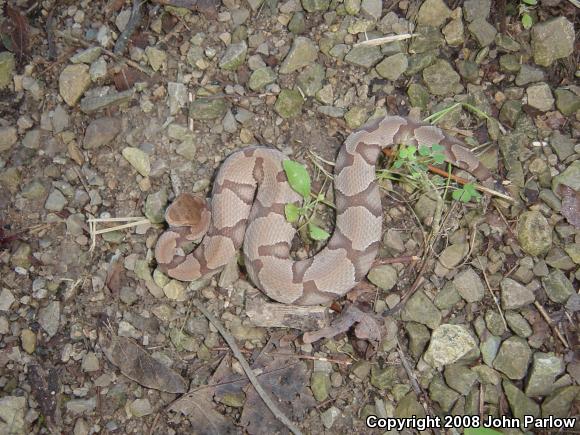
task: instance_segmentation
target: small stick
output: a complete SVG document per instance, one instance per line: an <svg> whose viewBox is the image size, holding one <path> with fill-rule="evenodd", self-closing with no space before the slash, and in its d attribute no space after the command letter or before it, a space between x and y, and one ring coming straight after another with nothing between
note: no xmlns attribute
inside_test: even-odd
<svg viewBox="0 0 580 435"><path fill-rule="evenodd" d="M396 41L406 40L418 35L419 34L402 34L400 35L395 35L378 38L367 40L357 43L353 45L354 47L361 46L376 46Z"/></svg>
<svg viewBox="0 0 580 435"><path fill-rule="evenodd" d="M145 224L149 223L151 222L147 219L142 219L142 220L125 224L99 230L95 231L94 232L95 235L112 232L115 231Z"/></svg>
<svg viewBox="0 0 580 435"><path fill-rule="evenodd" d="M143 220L145 218L141 217L118 217L116 218L90 218L89 217L88 222L93 222L97 223L102 222L127 222Z"/></svg>
<svg viewBox="0 0 580 435"><path fill-rule="evenodd" d="M566 348L570 348L566 340L562 335L552 319L548 315L543 307L538 301L534 301L534 304L542 316L550 326L553 331Z"/></svg>
<svg viewBox="0 0 580 435"><path fill-rule="evenodd" d="M412 255L414 256L405 256L375 260L374 265L392 264L397 263L407 263L420 260L419 256Z"/></svg>
<svg viewBox="0 0 580 435"><path fill-rule="evenodd" d="M266 391L263 388L236 343L234 338L229 334L221 323L200 301L193 299L191 301L194 306L204 314L204 315L218 331L232 350L235 357L239 362L251 383L264 402L277 419L282 423L295 435L302 435L302 433L294 424L277 406Z"/></svg>
<svg viewBox="0 0 580 435"><path fill-rule="evenodd" d="M148 68L144 67L128 58L119 55L105 48L101 47L103 53L107 54L109 56L118 61L124 61L129 65L141 71L151 77L154 75L154 72ZM63 38L67 40L78 44L86 48L92 48L93 46L86 41L82 39L73 36L59 30L55 30L55 35Z"/></svg>
<svg viewBox="0 0 580 435"><path fill-rule="evenodd" d="M464 178L451 174L444 170L438 168L432 165L427 165L429 170L430 171L438 175L440 175L446 178L450 178L458 183L463 185L472 183L470 181ZM499 197L513 203L516 202L511 197L502 193L485 187L478 184L474 184L474 187L478 190L489 194L495 196ZM384 148L383 153L387 156L393 156L395 152L391 149Z"/></svg>
<svg viewBox="0 0 580 435"><path fill-rule="evenodd" d="M479 264L481 268L484 279L486 283L486 285L491 295L500 315L502 319L505 328L508 329L508 326L502 310L501 309L500 305L494 293L493 292L489 282L488 279L487 275L485 271L485 267L482 265L480 260L478 259Z"/></svg>
<svg viewBox="0 0 580 435"><path fill-rule="evenodd" d="M288 353L278 353L280 352L270 353L266 352L266 355L273 356L273 357L280 356L288 357L307 360L320 361L334 363L341 365L350 365L353 363L350 361L348 361L330 358L313 356L309 355L299 355Z"/></svg>
<svg viewBox="0 0 580 435"><path fill-rule="evenodd" d="M122 55L125 50L130 37L132 36L136 29L139 25L142 17L141 10L142 0L133 0L133 2L131 14L125 28L117 40L114 47L113 52L118 55Z"/></svg>

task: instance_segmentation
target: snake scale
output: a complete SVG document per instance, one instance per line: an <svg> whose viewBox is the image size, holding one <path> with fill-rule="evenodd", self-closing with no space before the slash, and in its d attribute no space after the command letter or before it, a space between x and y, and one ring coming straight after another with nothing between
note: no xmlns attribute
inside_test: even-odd
<svg viewBox="0 0 580 435"><path fill-rule="evenodd" d="M188 255L181 247L192 239L181 227L171 227L160 236L154 253L160 270L176 280L189 281L219 272L235 255L242 245L246 269L253 283L272 299L286 304L311 305L326 303L342 296L366 276L377 254L382 234L382 206L375 174L376 161L383 148L398 144L421 146L443 145L446 160L485 182L492 179L490 172L460 141L446 134L437 127L418 123L406 118L395 116L387 116L368 123L348 136L338 154L335 166L334 186L336 211L336 227L326 246L314 256L297 262L290 257L291 242L297 230L285 219L284 208L287 203L300 204L300 196L289 186L282 164L287 157L278 150L265 147L249 147L231 154L221 165L213 185L211 204L211 220L207 214L208 230L201 243Z"/></svg>

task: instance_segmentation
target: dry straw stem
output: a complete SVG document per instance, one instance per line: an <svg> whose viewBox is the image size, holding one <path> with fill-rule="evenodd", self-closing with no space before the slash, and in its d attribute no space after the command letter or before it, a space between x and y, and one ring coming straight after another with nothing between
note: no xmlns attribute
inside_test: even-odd
<svg viewBox="0 0 580 435"><path fill-rule="evenodd" d="M385 44L396 41L400 41L409 39L419 34L402 34L400 35L394 35L378 38L367 40L354 44L354 47L359 46L377 46Z"/></svg>
<svg viewBox="0 0 580 435"><path fill-rule="evenodd" d="M91 246L89 252L93 251L96 245L96 237L97 235L137 226L152 223L147 218L141 217L120 217L116 218L91 218L87 219L89 226L89 232L91 239ZM97 223L110 223L112 222L129 222L124 224L97 230Z"/></svg>

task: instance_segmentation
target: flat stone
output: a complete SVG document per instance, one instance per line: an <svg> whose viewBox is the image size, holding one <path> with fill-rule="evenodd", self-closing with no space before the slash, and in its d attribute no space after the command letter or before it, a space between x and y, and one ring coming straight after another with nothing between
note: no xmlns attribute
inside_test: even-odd
<svg viewBox="0 0 580 435"><path fill-rule="evenodd" d="M331 387L330 379L328 373L320 371L314 371L311 376L310 383L310 387L313 393L314 397L318 402L322 402L327 399L329 395L329 391Z"/></svg>
<svg viewBox="0 0 580 435"><path fill-rule="evenodd" d="M460 76L446 60L439 59L432 65L423 70L423 78L431 94L438 95L449 95L454 93L460 80Z"/></svg>
<svg viewBox="0 0 580 435"><path fill-rule="evenodd" d="M542 278L542 284L547 295L550 300L557 303L565 304L570 297L575 293L573 285L563 272L555 268L548 276Z"/></svg>
<svg viewBox="0 0 580 435"><path fill-rule="evenodd" d="M277 113L283 118L289 118L294 117L300 114L301 112L304 101L302 96L298 90L283 89L280 93L277 99L274 107Z"/></svg>
<svg viewBox="0 0 580 435"><path fill-rule="evenodd" d="M280 74L289 74L313 63L316 59L318 55L318 49L312 40L306 37L300 37L295 37L291 48L281 65L279 70Z"/></svg>
<svg viewBox="0 0 580 435"><path fill-rule="evenodd" d="M165 210L168 200L168 195L166 189L162 189L158 191L150 194L149 194L145 202L144 209L144 214L151 222L156 224L161 223L165 221Z"/></svg>
<svg viewBox="0 0 580 435"><path fill-rule="evenodd" d="M502 384L508 402L511 410L514 417L523 421L524 416L530 416L539 417L540 411L538 404L533 400L528 397L520 390L510 382L508 380L504 380Z"/></svg>
<svg viewBox="0 0 580 435"><path fill-rule="evenodd" d="M443 29L442 32L448 45L453 46L461 46L465 40L463 19L459 18L450 21Z"/></svg>
<svg viewBox="0 0 580 435"><path fill-rule="evenodd" d="M15 67L15 58L13 54L8 51L4 51L0 53L0 89L5 89L10 87L13 82L13 79Z"/></svg>
<svg viewBox="0 0 580 435"><path fill-rule="evenodd" d="M435 306L441 310L450 309L461 300L461 296L452 281L447 281L441 290L440 289L434 299Z"/></svg>
<svg viewBox="0 0 580 435"><path fill-rule="evenodd" d="M36 334L32 330L28 329L21 330L20 337L21 343L23 350L29 354L34 353L36 346Z"/></svg>
<svg viewBox="0 0 580 435"><path fill-rule="evenodd" d="M580 387L576 385L571 385L559 389L555 391L542 402L541 410L542 412L542 417L546 418L551 417L564 418L570 416L570 410L573 403L580 393Z"/></svg>
<svg viewBox="0 0 580 435"><path fill-rule="evenodd" d="M405 328L408 334L409 338L409 350L414 358L420 357L430 339L430 335L429 331L427 327L421 324L414 322L405 322Z"/></svg>
<svg viewBox="0 0 580 435"><path fill-rule="evenodd" d="M151 170L150 162L149 157L145 152L140 149L133 147L125 147L122 151L123 156L142 176L147 177Z"/></svg>
<svg viewBox="0 0 580 435"><path fill-rule="evenodd" d="M40 309L38 316L38 321L40 325L46 332L50 338L54 336L57 332L59 327L60 319L60 301L54 301L49 303L46 307Z"/></svg>
<svg viewBox="0 0 580 435"><path fill-rule="evenodd" d="M536 396L542 396L549 395L554 389L555 380L564 370L564 364L562 358L554 355L553 353L548 353L536 352L533 357L533 360L525 391L526 395L531 397Z"/></svg>
<svg viewBox="0 0 580 435"><path fill-rule="evenodd" d="M552 245L552 228L545 217L539 211L529 211L521 214L518 221L517 230L518 240L522 249L528 254L534 256L539 256L547 252Z"/></svg>
<svg viewBox="0 0 580 435"><path fill-rule="evenodd" d="M429 102L430 98L429 94L426 88L419 84L415 83L411 83L407 90L407 95L409 96L409 100L412 107L419 107L423 109L426 109Z"/></svg>
<svg viewBox="0 0 580 435"><path fill-rule="evenodd" d="M18 435L27 433L26 431L25 418L25 412L27 409L27 399L23 396L8 396L0 398L0 432L9 435Z"/></svg>
<svg viewBox="0 0 580 435"><path fill-rule="evenodd" d="M314 64L309 66L308 66L298 75L297 79L297 83L303 93L309 97L313 97L321 89L323 85L323 81L325 77L325 70L323 66L319 64Z"/></svg>
<svg viewBox="0 0 580 435"><path fill-rule="evenodd" d="M574 49L575 33L573 23L562 16L540 23L536 23L531 30L531 41L532 51L535 63L541 66L550 66L555 60L568 57L573 53Z"/></svg>
<svg viewBox="0 0 580 435"><path fill-rule="evenodd" d="M468 29L478 42L481 47L487 46L494 42L497 31L495 27L491 24L484 18L481 17L476 19L468 25Z"/></svg>
<svg viewBox="0 0 580 435"><path fill-rule="evenodd" d="M426 295L423 291L419 290L408 300L401 314L401 319L405 321L412 321L426 325L431 329L437 328L441 322L441 313Z"/></svg>
<svg viewBox="0 0 580 435"><path fill-rule="evenodd" d="M360 45L354 47L347 53L345 57L345 61L353 65L358 66L369 69L375 65L381 60L383 56L379 47L375 46Z"/></svg>
<svg viewBox="0 0 580 435"><path fill-rule="evenodd" d="M15 127L0 127L0 152L6 151L10 149L18 140L17 131Z"/></svg>
<svg viewBox="0 0 580 435"><path fill-rule="evenodd" d="M371 369L371 377L370 382L376 389L383 390L388 388L392 388L398 379L397 370L396 366L387 366L382 369L375 365L373 365Z"/></svg>
<svg viewBox="0 0 580 435"><path fill-rule="evenodd" d="M520 314L516 312L512 311L506 311L505 314L506 321L510 329L517 335L523 338L527 338L533 334L532 328L526 319Z"/></svg>
<svg viewBox="0 0 580 435"><path fill-rule="evenodd" d="M471 22L478 18L487 19L489 16L491 8L491 0L466 0L463 5L463 14L465 19L469 22Z"/></svg>
<svg viewBox="0 0 580 435"><path fill-rule="evenodd" d="M393 81L397 80L406 70L408 66L408 60L407 55L402 53L398 53L387 57L376 66L377 73L382 77Z"/></svg>
<svg viewBox="0 0 580 435"><path fill-rule="evenodd" d="M370 282L383 290L387 291L392 289L396 284L398 280L398 275L397 271L393 266L389 265L380 265L372 268L369 272L367 276Z"/></svg>
<svg viewBox="0 0 580 435"><path fill-rule="evenodd" d="M580 110L580 96L573 92L569 90L565 89L557 89L554 91L556 98L556 107L563 115L567 116L571 116Z"/></svg>
<svg viewBox="0 0 580 435"><path fill-rule="evenodd" d="M130 101L134 95L134 90L130 89L126 91L110 93L102 96L84 97L81 101L80 107L81 111L87 114L91 113L110 107L117 106Z"/></svg>
<svg viewBox="0 0 580 435"><path fill-rule="evenodd" d="M481 279L474 269L469 267L456 275L453 281L455 287L462 298L471 303L482 300L485 294L485 290L484 285Z"/></svg>
<svg viewBox="0 0 580 435"><path fill-rule="evenodd" d="M151 67L154 71L159 71L167 65L167 53L163 50L156 48L157 47L148 46L145 50L146 55L149 63Z"/></svg>
<svg viewBox="0 0 580 435"><path fill-rule="evenodd" d="M302 7L308 12L320 12L325 11L329 8L330 2L330 0L302 0Z"/></svg>
<svg viewBox="0 0 580 435"><path fill-rule="evenodd" d="M254 70L249 79L248 86L254 91L258 91L264 89L268 85L275 82L277 78L276 73L269 67L265 67Z"/></svg>
<svg viewBox="0 0 580 435"><path fill-rule="evenodd" d="M59 92L65 102L71 107L75 106L85 92L89 87L91 83L91 80L89 72L89 66L84 64L77 64L75 65L70 65L64 68L59 77Z"/></svg>
<svg viewBox="0 0 580 435"><path fill-rule="evenodd" d="M516 76L515 83L518 86L524 86L531 83L543 81L545 77L544 76L544 72L539 68L526 64L521 64L518 75Z"/></svg>
<svg viewBox="0 0 580 435"><path fill-rule="evenodd" d="M497 370L503 373L509 378L513 380L523 379L527 372L528 366L531 356L531 351L527 342L519 337L510 337L501 344L498 354L494 360L493 367Z"/></svg>
<svg viewBox="0 0 580 435"><path fill-rule="evenodd" d="M238 69L244 62L246 57L248 47L245 41L242 41L237 43L233 43L228 46L224 54L219 62L219 67L224 70L229 71L234 71Z"/></svg>
<svg viewBox="0 0 580 435"><path fill-rule="evenodd" d="M191 118L195 120L210 120L224 117L227 110L226 102L222 98L214 99L203 98L196 99L190 103L189 113Z"/></svg>
<svg viewBox="0 0 580 435"><path fill-rule="evenodd" d="M54 189L48 196L44 206L48 211L58 212L62 211L68 202L64 195L58 190Z"/></svg>
<svg viewBox="0 0 580 435"><path fill-rule="evenodd" d="M474 339L467 329L461 325L443 324L438 327L433 331L428 349L424 355L424 360L433 367L442 367L457 362L463 357L477 349L477 345Z"/></svg>
<svg viewBox="0 0 580 435"><path fill-rule="evenodd" d="M473 371L465 365L455 364L445 367L444 375L447 385L463 395L467 395L475 385L478 380L478 376L476 372Z"/></svg>
<svg viewBox="0 0 580 435"><path fill-rule="evenodd" d="M86 129L83 144L83 148L88 149L94 149L108 144L115 139L121 130L121 120L117 117L104 117L92 121Z"/></svg>
<svg viewBox="0 0 580 435"><path fill-rule="evenodd" d="M425 0L419 10L417 17L417 23L421 25L439 27L450 17L451 11L443 0Z"/></svg>
<svg viewBox="0 0 580 435"><path fill-rule="evenodd" d="M501 343L501 338L497 336L488 333L485 337L482 338L479 348L481 353L483 362L491 367L495 358L499 350Z"/></svg>
<svg viewBox="0 0 580 435"><path fill-rule="evenodd" d="M446 412L450 411L453 405L459 397L459 394L455 391L447 386L440 376L435 376L431 382L429 386L429 397L440 405L442 410Z"/></svg>
<svg viewBox="0 0 580 435"><path fill-rule="evenodd" d="M541 111L548 111L553 109L554 105L554 99L550 87L547 83L542 82L529 86L526 91L527 94L528 104L529 105Z"/></svg>
<svg viewBox="0 0 580 435"><path fill-rule="evenodd" d="M132 416L139 418L149 415L153 413L153 408L150 403L148 399L136 399L128 405L128 409Z"/></svg>
<svg viewBox="0 0 580 435"><path fill-rule="evenodd" d="M515 281L510 278L505 278L500 283L502 309L518 309L527 306L535 301L535 296L533 292L526 287Z"/></svg>

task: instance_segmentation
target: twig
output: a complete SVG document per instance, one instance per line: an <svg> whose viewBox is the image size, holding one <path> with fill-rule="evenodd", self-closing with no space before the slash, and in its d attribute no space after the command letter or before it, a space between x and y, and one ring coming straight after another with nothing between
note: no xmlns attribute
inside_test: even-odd
<svg viewBox="0 0 580 435"><path fill-rule="evenodd" d="M131 14L125 28L117 40L114 47L113 52L118 55L122 55L125 50L130 37L132 36L136 29L139 25L141 21L142 16L141 11L142 0L133 0L133 2Z"/></svg>
<svg viewBox="0 0 580 435"><path fill-rule="evenodd" d="M141 217L124 217L119 218L90 218L86 220L89 225L89 232L91 240L91 246L88 252L92 252L96 246L96 235L106 233L150 223L149 219ZM119 225L113 227L97 230L97 224L102 222L130 222L125 224Z"/></svg>
<svg viewBox="0 0 580 435"><path fill-rule="evenodd" d="M407 263L421 260L419 256L411 255L413 256L402 256L398 257L388 258L377 260L372 264L376 265L392 264L397 263Z"/></svg>
<svg viewBox="0 0 580 435"><path fill-rule="evenodd" d="M501 317L505 328L508 329L508 326L502 310L498 301L494 293L493 292L488 279L487 275L485 271L485 267L481 262L479 258L477 260L478 262L488 289L491 295L496 306Z"/></svg>
<svg viewBox="0 0 580 435"><path fill-rule="evenodd" d="M546 321L549 325L558 338L563 344L566 348L569 348L567 341L562 335L552 319L551 318L546 312L544 308L542 306L538 301L534 301L534 304L542 316Z"/></svg>
<svg viewBox="0 0 580 435"><path fill-rule="evenodd" d="M54 15L56 8L57 10L58 0L50 10L46 20L46 29L48 48L48 60L52 61L56 59L58 54L57 52L56 45L54 39Z"/></svg>
<svg viewBox="0 0 580 435"><path fill-rule="evenodd" d="M353 363L350 361L335 359L331 358L314 356L308 355L300 355L288 353L278 353L280 352L270 353L266 352L266 356L267 355L274 357L280 356L293 358L311 360L316 361L320 361L334 363L341 365L349 365Z"/></svg>
<svg viewBox="0 0 580 435"><path fill-rule="evenodd" d="M458 183L463 185L467 184L471 184L471 182L465 178L459 177L446 171L436 167L432 165L427 165L430 172L434 173L443 177L448 177ZM490 194L490 195L499 197L513 203L516 201L510 197L502 193L478 184L474 184L474 187L478 190ZM382 152L387 156L393 156L395 152L391 149L385 148Z"/></svg>
<svg viewBox="0 0 580 435"><path fill-rule="evenodd" d="M137 63L123 56L117 54L105 48L101 47L103 53L111 57L117 61L122 61L134 68L137 69L151 77L155 74L152 70ZM55 30L55 35L62 38L67 40L78 44L86 48L91 48L94 46L82 39L73 36L61 31Z"/></svg>
<svg viewBox="0 0 580 435"><path fill-rule="evenodd" d="M394 35L378 38L367 40L354 44L354 47L361 46L376 46L396 41L400 41L409 39L419 34L402 34L400 35Z"/></svg>
<svg viewBox="0 0 580 435"><path fill-rule="evenodd" d="M295 435L302 435L301 431L293 423L277 406L266 391L265 391L235 342L235 339L228 333L224 327L212 313L196 299L190 300L194 306L204 314L204 315L218 331L232 350L235 357L239 362L251 383L266 405L278 420L282 423Z"/></svg>

